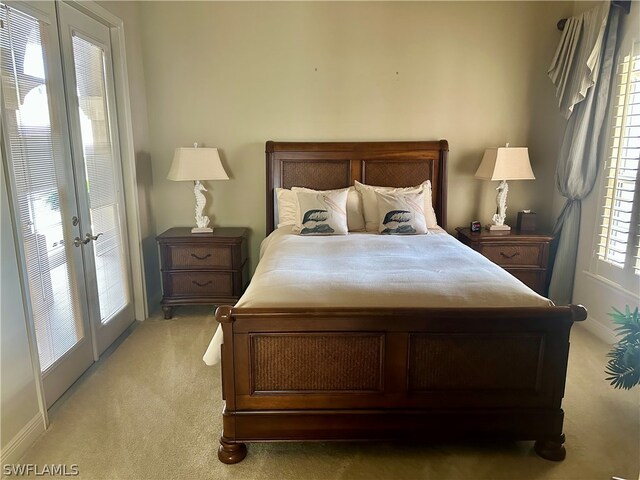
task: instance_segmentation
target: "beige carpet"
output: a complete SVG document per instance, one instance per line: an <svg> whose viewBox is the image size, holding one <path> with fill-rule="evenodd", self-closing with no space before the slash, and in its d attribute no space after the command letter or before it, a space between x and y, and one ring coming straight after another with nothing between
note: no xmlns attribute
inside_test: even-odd
<svg viewBox="0 0 640 480"><path fill-rule="evenodd" d="M41 464L79 464L80 478L91 479L479 479L609 479L614 476L637 480L640 460L639 389L629 392L611 389L603 379L606 346L583 329L574 327L565 403L568 458L560 464L539 459L532 451L532 443L404 445L388 443L252 444L246 459L240 464L228 466L217 461L216 451L221 425L220 377L218 368L206 367L200 359L214 330L214 321L207 308L183 308L176 311L176 317L168 322L156 317L141 324L106 360L102 361L83 377L51 412L49 429L20 462Z"/></svg>

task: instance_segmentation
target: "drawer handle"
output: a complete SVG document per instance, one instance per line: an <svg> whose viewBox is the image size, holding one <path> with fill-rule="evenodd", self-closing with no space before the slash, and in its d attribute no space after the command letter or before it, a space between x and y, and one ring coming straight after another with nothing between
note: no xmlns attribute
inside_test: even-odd
<svg viewBox="0 0 640 480"><path fill-rule="evenodd" d="M500 255L505 258L507 259L511 259L519 255L521 253L516 251L516 252L511 255L508 255L503 252L500 252Z"/></svg>
<svg viewBox="0 0 640 480"><path fill-rule="evenodd" d="M204 283L199 283L198 281L192 280L192 283L200 287L204 287L208 285L212 284L212 281L210 280Z"/></svg>
<svg viewBox="0 0 640 480"><path fill-rule="evenodd" d="M199 260L204 260L211 256L211 254L209 253L202 257L197 255L193 253L191 253L191 256Z"/></svg>

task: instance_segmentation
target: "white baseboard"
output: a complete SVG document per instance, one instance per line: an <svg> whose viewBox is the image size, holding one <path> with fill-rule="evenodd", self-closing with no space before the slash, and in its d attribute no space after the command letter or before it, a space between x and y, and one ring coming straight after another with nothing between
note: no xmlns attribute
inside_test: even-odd
<svg viewBox="0 0 640 480"><path fill-rule="evenodd" d="M4 465L17 463L19 460L34 443L37 439L45 430L45 425L41 413L36 414L2 450L0 456L0 464Z"/></svg>
<svg viewBox="0 0 640 480"><path fill-rule="evenodd" d="M592 317L588 316L586 320L577 324L581 326L593 334L598 338L611 345L616 343L619 339L616 335L614 331L610 328L602 324Z"/></svg>

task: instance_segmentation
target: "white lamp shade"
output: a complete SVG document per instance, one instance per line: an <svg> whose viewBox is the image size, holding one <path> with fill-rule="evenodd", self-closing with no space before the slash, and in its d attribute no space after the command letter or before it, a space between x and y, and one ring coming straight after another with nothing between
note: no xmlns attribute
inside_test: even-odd
<svg viewBox="0 0 640 480"><path fill-rule="evenodd" d="M535 179L530 163L527 147L499 147L497 148L489 148L485 150L481 163L476 172L475 177L488 180L530 180Z"/></svg>
<svg viewBox="0 0 640 480"><path fill-rule="evenodd" d="M229 178L221 162L220 157L216 148L208 148L180 147L175 150L173 161L167 177L170 180L178 181L213 180L228 180Z"/></svg>

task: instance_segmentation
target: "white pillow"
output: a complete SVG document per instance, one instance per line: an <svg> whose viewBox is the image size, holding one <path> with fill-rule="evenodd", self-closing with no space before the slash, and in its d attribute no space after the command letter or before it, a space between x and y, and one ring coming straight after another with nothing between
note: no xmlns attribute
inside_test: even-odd
<svg viewBox="0 0 640 480"><path fill-rule="evenodd" d="M348 193L346 188L345 190L318 192L307 192L299 191L295 192L298 203L298 220L294 232L303 235L344 235L348 233L346 205Z"/></svg>
<svg viewBox="0 0 640 480"><path fill-rule="evenodd" d="M314 190L302 187L292 187L292 192L317 192L315 193L332 192L346 190L348 192L346 209L347 213L347 218L348 230L352 232L358 232L365 231L365 224L362 200L361 196L353 186L345 189L322 191Z"/></svg>
<svg viewBox="0 0 640 480"><path fill-rule="evenodd" d="M288 189L276 188L276 192L278 215L278 220L277 229L283 226L296 225L297 219L297 198L295 193Z"/></svg>
<svg viewBox="0 0 640 480"><path fill-rule="evenodd" d="M375 191L375 195L377 200L379 224L379 233L392 235L396 234L423 234L428 232L424 212L424 199L425 193L422 191L418 193L399 193L395 194L383 193Z"/></svg>
<svg viewBox="0 0 640 480"><path fill-rule="evenodd" d="M377 232L379 227L378 208L375 192L396 194L403 193L417 193L424 190L424 203L425 221L428 229L437 227L437 219L432 204L432 191L430 179L420 185L413 187L406 187L402 188L374 186L368 185L355 181L355 188L362 196L363 208L365 221L366 231L371 232Z"/></svg>

